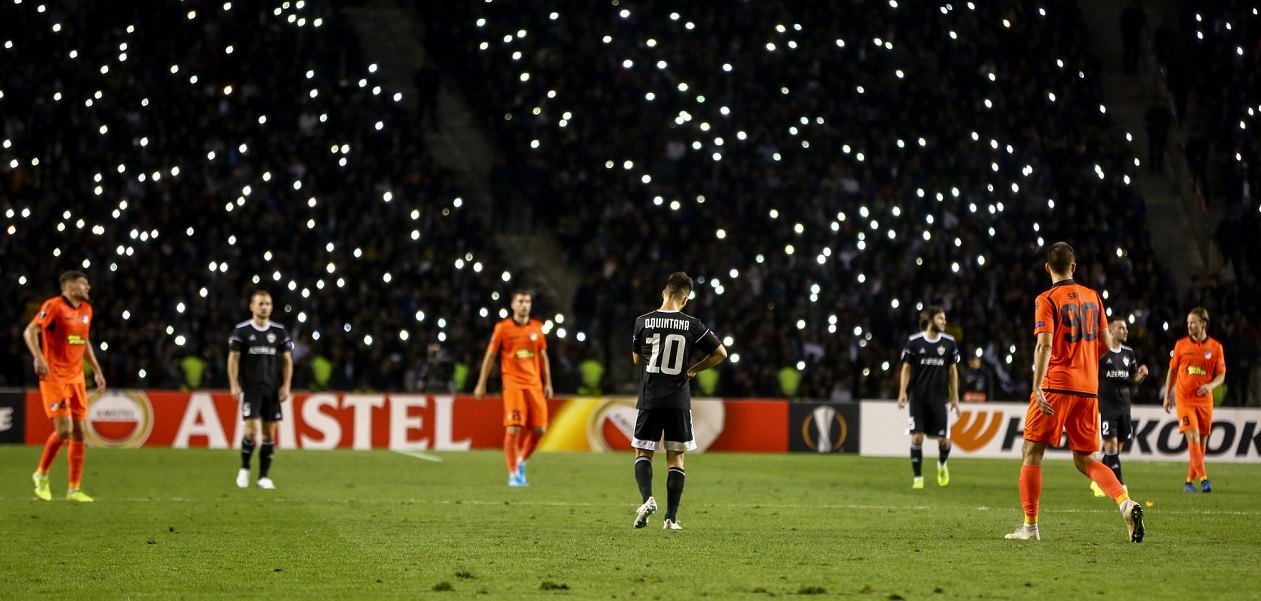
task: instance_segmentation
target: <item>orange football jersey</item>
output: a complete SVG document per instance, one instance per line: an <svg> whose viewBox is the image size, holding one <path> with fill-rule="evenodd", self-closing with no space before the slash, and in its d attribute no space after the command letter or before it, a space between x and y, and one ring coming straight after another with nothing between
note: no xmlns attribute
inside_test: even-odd
<svg viewBox="0 0 1261 601"><path fill-rule="evenodd" d="M1045 378L1041 385L1044 391L1059 392L1096 397L1098 389L1098 364L1101 350L1107 346L1104 332L1107 327L1106 310L1097 292L1070 279L1055 283L1051 289L1038 296L1035 305L1035 335L1044 332L1052 333L1052 350L1050 362Z"/></svg>
<svg viewBox="0 0 1261 601"><path fill-rule="evenodd" d="M93 311L89 303L82 301L76 309L63 295L46 300L33 321L42 328L42 354L49 366L49 374L41 379L50 383L84 383L83 358L88 343Z"/></svg>
<svg viewBox="0 0 1261 601"><path fill-rule="evenodd" d="M497 323L494 329L488 350L500 353L500 368L504 390L517 389L542 388L542 378L541 354L547 349L546 337L542 330L542 323L537 320L531 319L524 325L518 323L510 317Z"/></svg>
<svg viewBox="0 0 1261 601"><path fill-rule="evenodd" d="M1201 396L1197 394L1197 389L1226 371L1223 349L1220 343L1209 336L1200 342L1196 342L1188 336L1177 341L1172 354L1169 366L1170 373L1175 374L1175 402L1179 404L1213 404L1212 393Z"/></svg>

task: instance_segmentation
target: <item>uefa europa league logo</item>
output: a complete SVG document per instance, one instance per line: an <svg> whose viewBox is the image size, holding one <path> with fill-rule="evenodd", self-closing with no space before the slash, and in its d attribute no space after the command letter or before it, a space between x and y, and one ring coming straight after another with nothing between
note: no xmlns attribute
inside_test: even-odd
<svg viewBox="0 0 1261 601"><path fill-rule="evenodd" d="M816 450L820 453L828 453L832 452L833 448L831 440L831 425L836 415L836 411L831 407L827 405L820 405L813 410L814 425L816 430Z"/></svg>

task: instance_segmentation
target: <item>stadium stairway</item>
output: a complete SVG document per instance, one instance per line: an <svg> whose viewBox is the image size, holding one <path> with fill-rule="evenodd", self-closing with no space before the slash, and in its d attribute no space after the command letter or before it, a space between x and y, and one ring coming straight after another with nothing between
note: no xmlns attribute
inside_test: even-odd
<svg viewBox="0 0 1261 601"><path fill-rule="evenodd" d="M467 201L483 223L494 223L493 200L490 183L491 170L498 160L488 133L481 126L458 89L445 77L437 95L435 130L424 133L425 145L438 164L457 173ZM419 16L411 10L400 6L395 0L369 0L360 7L349 7L343 10L358 34L366 57L377 63L384 79L391 89L403 92L406 106L414 110L417 104L405 100L417 98L418 94L412 74L429 62L423 43L425 27ZM530 232L508 231L496 236L496 243L513 264L516 281L532 288L551 301L543 305L567 311L580 278L577 273L567 267L554 232L543 228Z"/></svg>
<svg viewBox="0 0 1261 601"><path fill-rule="evenodd" d="M1132 185L1146 202L1146 223L1157 258L1172 271L1177 283L1187 283L1192 275L1220 274L1225 279L1229 274L1223 268L1223 260L1214 240L1214 229L1220 216L1211 215L1193 191L1189 167L1179 147L1184 135L1176 121L1168 130L1170 143L1165 150L1165 173L1153 173L1148 165L1146 114L1154 102L1170 103L1169 95L1162 71L1151 50L1150 26L1160 23L1165 14L1175 14L1176 8L1171 0L1151 0L1143 4L1149 28L1144 34L1139 69L1136 74L1125 74L1122 65L1122 42L1119 30L1121 13L1127 3L1082 1L1078 2L1090 32L1092 50L1102 63L1104 92L1108 111L1121 129L1132 135L1131 149L1142 164Z"/></svg>

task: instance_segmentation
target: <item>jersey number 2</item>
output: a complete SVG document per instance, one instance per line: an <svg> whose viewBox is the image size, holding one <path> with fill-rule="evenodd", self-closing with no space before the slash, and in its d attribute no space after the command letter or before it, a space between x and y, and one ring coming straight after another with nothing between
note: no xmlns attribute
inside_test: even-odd
<svg viewBox="0 0 1261 601"><path fill-rule="evenodd" d="M672 334L666 335L663 346L661 339L661 333L656 333L647 339L652 348L646 369L647 373L664 373L668 375L679 375L683 370L685 339L682 335Z"/></svg>

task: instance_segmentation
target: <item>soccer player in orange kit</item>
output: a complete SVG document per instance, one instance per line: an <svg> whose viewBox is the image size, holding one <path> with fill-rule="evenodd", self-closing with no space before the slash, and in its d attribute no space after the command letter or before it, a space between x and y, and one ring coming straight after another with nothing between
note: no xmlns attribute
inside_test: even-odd
<svg viewBox="0 0 1261 601"><path fill-rule="evenodd" d="M83 363L85 356L92 367L97 391L104 391L106 384L101 367L93 351L89 336L93 313L89 300L91 287L86 274L76 271L62 273L59 279L62 294L44 302L39 312L26 328L23 337L34 358L34 368L40 380L40 391L45 411L54 425L54 433L49 436L33 479L36 497L50 502L51 494L47 474L61 447L68 443L68 500L79 502L93 502L92 498L80 490L85 454L84 432L88 401Z"/></svg>
<svg viewBox="0 0 1261 601"><path fill-rule="evenodd" d="M1188 336L1177 341L1172 354L1166 381L1166 391L1163 406L1167 414L1176 405L1179 429L1187 441L1190 457L1188 474L1183 491L1190 493L1197 492L1194 484L1197 479L1204 493L1212 492L1212 487L1205 470L1204 458L1212 426L1213 403L1212 390L1224 383L1226 368L1222 344L1207 335L1209 317L1206 309L1198 307L1191 310L1187 317Z"/></svg>
<svg viewBox="0 0 1261 601"><path fill-rule="evenodd" d="M1075 466L1117 502L1126 524L1130 540L1136 543L1142 542L1145 532L1142 506L1131 499L1110 468L1093 458L1100 446L1098 398L1097 400L1099 352L1112 345L1105 308L1097 292L1074 281L1075 253L1066 242L1058 242L1050 247L1045 268L1052 280L1052 288L1038 296L1035 305L1035 333L1036 338L1033 390L1025 421L1023 457L1019 486L1025 521L1006 539L1039 540L1038 516L1042 484L1041 463L1047 446L1059 444L1066 431Z"/></svg>
<svg viewBox="0 0 1261 601"><path fill-rule="evenodd" d="M488 377L496 355L500 355L500 369L503 387L504 421L505 431L504 450L509 476L508 485L513 486L528 486L524 466L545 433L548 423L547 398L554 396L546 341L541 322L530 318L533 297L529 292L519 291L513 294L511 304L512 316L497 323L486 351L473 395L479 400L485 397Z"/></svg>

